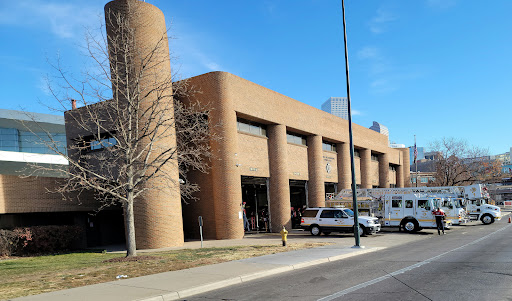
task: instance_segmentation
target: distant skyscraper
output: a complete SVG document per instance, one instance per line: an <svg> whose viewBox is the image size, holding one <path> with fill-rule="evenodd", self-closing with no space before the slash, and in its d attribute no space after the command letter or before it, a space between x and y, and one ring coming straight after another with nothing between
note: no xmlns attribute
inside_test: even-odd
<svg viewBox="0 0 512 301"><path fill-rule="evenodd" d="M373 121L373 125L370 128L370 129L382 134L383 134L389 137L389 131L387 127L375 121Z"/></svg>
<svg viewBox="0 0 512 301"><path fill-rule="evenodd" d="M330 97L327 101L322 104L321 109L324 111L334 115L348 120L348 99L345 97Z"/></svg>

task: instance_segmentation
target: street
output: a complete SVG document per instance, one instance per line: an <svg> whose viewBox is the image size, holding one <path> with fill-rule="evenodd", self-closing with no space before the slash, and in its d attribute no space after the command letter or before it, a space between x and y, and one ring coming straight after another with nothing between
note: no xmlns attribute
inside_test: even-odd
<svg viewBox="0 0 512 301"><path fill-rule="evenodd" d="M440 236L432 230L424 230L416 234L384 233L378 235L423 235L425 239L413 240L408 244L354 257L349 259L319 265L218 290L189 298L185 300L373 300L512 300L512 224L507 223L508 218L489 225L483 225L479 222L473 222L467 225L457 227ZM366 243L370 244L375 237L362 238L362 245ZM345 236L339 239L350 239Z"/></svg>

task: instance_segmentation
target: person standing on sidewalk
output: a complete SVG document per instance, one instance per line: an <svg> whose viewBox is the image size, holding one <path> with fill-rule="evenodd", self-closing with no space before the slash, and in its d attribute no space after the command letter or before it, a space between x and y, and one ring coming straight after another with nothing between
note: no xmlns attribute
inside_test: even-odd
<svg viewBox="0 0 512 301"><path fill-rule="evenodd" d="M445 214L443 210L439 207L438 206L436 210L432 212L435 217L436 221L436 222L438 233L439 236L441 232L441 230L444 235L445 233L444 228L444 224Z"/></svg>

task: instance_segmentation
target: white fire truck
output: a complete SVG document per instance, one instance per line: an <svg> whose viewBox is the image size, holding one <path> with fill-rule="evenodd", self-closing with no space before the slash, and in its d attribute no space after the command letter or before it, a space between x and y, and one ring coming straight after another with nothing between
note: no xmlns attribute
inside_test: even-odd
<svg viewBox="0 0 512 301"><path fill-rule="evenodd" d="M446 224L449 228L452 223L461 224L467 221L467 216L474 220L480 220L485 224L489 224L501 218L501 212L498 206L487 205L487 201L489 196L484 185L478 184L477 185L448 187L425 187L357 189L357 197L364 200L360 202L377 201L378 205L374 205L371 214L381 218L382 226L398 226L408 232L414 232L424 228L436 228L435 219L432 215L432 210L440 206L447 214ZM338 195L325 202L328 207L340 202L350 203L352 196L351 188L341 191Z"/></svg>
<svg viewBox="0 0 512 301"><path fill-rule="evenodd" d="M369 214L378 217L383 227L397 227L402 228L407 232L415 232L425 228L436 228L436 222L432 212L436 208L436 204L440 203L442 199L422 193L393 193L389 192L385 193L379 189L367 189L363 194L358 190L359 197L372 199L372 201L364 200L358 202L358 208L360 203L364 207L370 207L364 205L365 203L376 204L378 205L370 205L371 209ZM327 201L325 206L349 206L352 201L347 192L351 193L351 189L347 191L343 191L331 201ZM448 219L444 221L447 228L452 225L452 221ZM379 196L368 194L370 192L380 194Z"/></svg>

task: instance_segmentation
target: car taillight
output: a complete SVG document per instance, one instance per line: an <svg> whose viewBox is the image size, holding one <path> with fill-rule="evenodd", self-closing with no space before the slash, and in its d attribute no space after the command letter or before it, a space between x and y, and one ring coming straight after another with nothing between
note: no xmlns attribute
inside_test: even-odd
<svg viewBox="0 0 512 301"><path fill-rule="evenodd" d="M301 223L304 223L304 218L302 218L301 221Z"/></svg>

